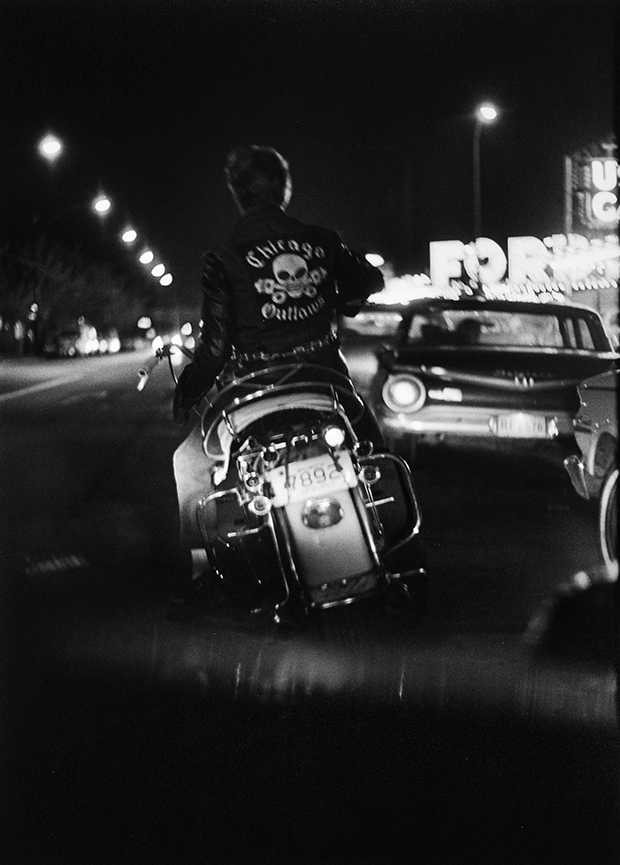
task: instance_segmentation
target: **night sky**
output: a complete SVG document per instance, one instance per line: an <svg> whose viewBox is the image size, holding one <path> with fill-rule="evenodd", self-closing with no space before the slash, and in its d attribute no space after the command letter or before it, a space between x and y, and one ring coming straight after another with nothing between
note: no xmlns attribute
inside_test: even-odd
<svg viewBox="0 0 620 865"><path fill-rule="evenodd" d="M222 165L229 148L242 142L276 146L290 160L294 184L290 214L337 228L348 243L362 251L380 251L402 273L427 269L429 240L472 240L472 148L475 106L485 99L497 104L501 118L482 132L482 232L504 246L507 236L531 234L541 237L563 230L563 157L578 149L611 138L615 129L617 21L617 0L294 0L0 0L1 159L3 230L11 230L38 210L76 207L102 187L116 203L106 228L111 232L129 218L171 267L179 297L198 297L201 253L211 239L217 239L236 216L223 181ZM37 154L36 143L49 130L61 137L67 148L52 170Z"/></svg>

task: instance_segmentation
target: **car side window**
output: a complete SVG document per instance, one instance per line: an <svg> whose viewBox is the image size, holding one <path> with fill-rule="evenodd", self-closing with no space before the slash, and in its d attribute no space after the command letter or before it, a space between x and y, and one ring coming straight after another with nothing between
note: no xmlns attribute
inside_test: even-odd
<svg viewBox="0 0 620 865"><path fill-rule="evenodd" d="M594 349L594 344L591 332L587 322L581 318L573 317L565 320L565 325L563 329L566 347L570 348L592 350Z"/></svg>
<svg viewBox="0 0 620 865"><path fill-rule="evenodd" d="M582 319L574 319L573 322L575 328L577 340L577 347L580 348L590 350L594 350L595 347L591 332L586 321Z"/></svg>
<svg viewBox="0 0 620 865"><path fill-rule="evenodd" d="M414 315L410 323L407 336L408 343L412 345L444 345L450 343L450 333L445 326L432 318L420 315Z"/></svg>
<svg viewBox="0 0 620 865"><path fill-rule="evenodd" d="M560 323L556 316L544 315L527 315L529 321L530 345L549 348L554 348L571 347L572 336L560 328Z"/></svg>

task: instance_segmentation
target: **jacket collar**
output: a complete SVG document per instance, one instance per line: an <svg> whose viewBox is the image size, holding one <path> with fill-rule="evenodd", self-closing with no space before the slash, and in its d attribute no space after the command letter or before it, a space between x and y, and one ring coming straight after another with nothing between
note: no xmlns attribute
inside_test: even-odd
<svg viewBox="0 0 620 865"><path fill-rule="evenodd" d="M248 210L239 217L238 225L242 226L264 220L266 216L276 217L284 215L285 211L282 207L275 204L262 204Z"/></svg>

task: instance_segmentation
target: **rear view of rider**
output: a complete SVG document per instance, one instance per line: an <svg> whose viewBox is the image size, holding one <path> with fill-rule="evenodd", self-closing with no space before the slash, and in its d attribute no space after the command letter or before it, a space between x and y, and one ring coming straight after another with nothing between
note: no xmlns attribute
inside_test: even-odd
<svg viewBox="0 0 620 865"><path fill-rule="evenodd" d="M226 239L205 252L202 276L202 327L193 362L184 368L174 395L173 414L178 423L186 423L192 408L217 382L267 367L298 361L325 366L349 377L348 369L338 346L337 315L354 313L368 296L384 288L382 273L344 245L336 232L321 226L303 223L284 212L291 198L292 185L288 164L274 148L253 145L234 149L227 157L225 168L226 182L241 216ZM199 423L174 454L174 466L180 512L182 550L192 552L194 586L206 563L195 515L198 500L212 491L212 466L203 453ZM364 436L381 440L373 417L366 412Z"/></svg>

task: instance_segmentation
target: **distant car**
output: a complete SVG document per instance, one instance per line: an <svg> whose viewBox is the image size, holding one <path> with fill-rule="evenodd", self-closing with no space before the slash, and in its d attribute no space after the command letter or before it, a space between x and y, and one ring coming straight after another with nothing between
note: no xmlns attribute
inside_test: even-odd
<svg viewBox="0 0 620 865"><path fill-rule="evenodd" d="M585 380L579 387L580 406L574 421L575 438L581 453L571 455L565 459L564 463L576 492L585 499L597 502L599 514L599 538L603 558L608 566L618 559L617 540L618 439L618 395L619 373L616 369Z"/></svg>
<svg viewBox="0 0 620 865"><path fill-rule="evenodd" d="M390 443L402 454L411 458L418 441L480 439L510 442L517 440L535 442L573 439L573 418L579 406L577 387L584 379L613 367L619 356L613 349L597 311L577 305L499 300L427 298L411 302L402 315L392 346L380 353L378 370L371 385L369 399Z"/></svg>

